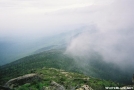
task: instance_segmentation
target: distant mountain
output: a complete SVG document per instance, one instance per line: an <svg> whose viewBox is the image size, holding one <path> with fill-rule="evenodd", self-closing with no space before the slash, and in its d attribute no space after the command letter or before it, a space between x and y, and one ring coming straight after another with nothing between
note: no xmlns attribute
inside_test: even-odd
<svg viewBox="0 0 134 90"><path fill-rule="evenodd" d="M13 60L19 59L18 58L19 54L18 54L20 51L19 47L16 45L15 46L15 42L9 41L1 41L0 44L0 65L1 65L11 62Z"/></svg>
<svg viewBox="0 0 134 90"><path fill-rule="evenodd" d="M40 53L31 55L20 59L11 63L4 65L0 67L0 84L3 84L9 80L9 79L17 77L31 72L35 70L36 69L40 69L44 67L48 68L52 68L63 69L67 71L76 72L78 72L88 76L90 76L107 80L109 80L121 83L127 84L131 84L131 74L129 73L123 72L123 71L119 69L119 67L114 64L103 62L105 61L101 60L100 56L98 55L97 54L92 57L92 60L88 60L90 61L86 64L84 65L79 65L77 61L72 57L67 54L63 53L66 51L64 49L60 49L56 50L57 49L54 49L46 51ZM84 62L83 60L81 63Z"/></svg>
<svg viewBox="0 0 134 90"><path fill-rule="evenodd" d="M13 39L5 40L7 39L0 40L0 66L11 62L23 57L37 53L52 49L65 48L67 46L71 39L83 31L81 30L75 30L73 31L63 32L58 34L47 36L45 36L41 38L33 40L19 40L17 39L13 40L15 39L11 40Z"/></svg>
<svg viewBox="0 0 134 90"><path fill-rule="evenodd" d="M27 41L23 42L21 41L17 42L11 41L0 41L0 67L0 85L1 85L5 84L8 80L33 72L38 69L40 69L40 70L44 67L49 68L53 68L66 70L68 72L72 72L79 73L83 74L87 76L98 78L125 84L132 84L131 80L133 73L129 68L125 70L121 70L116 64L110 63L105 62L99 53L95 52L93 52L90 56L90 58L86 58L82 57L81 58L72 56L66 53L65 54L66 48L69 44L71 40L80 35L83 31L81 30L75 30L73 31L65 32L60 34L54 35L37 40L31 41Z"/></svg>

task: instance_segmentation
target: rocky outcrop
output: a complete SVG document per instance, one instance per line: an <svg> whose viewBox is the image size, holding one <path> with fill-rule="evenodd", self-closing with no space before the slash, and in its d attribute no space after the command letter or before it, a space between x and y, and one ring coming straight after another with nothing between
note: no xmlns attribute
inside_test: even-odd
<svg viewBox="0 0 134 90"><path fill-rule="evenodd" d="M47 87L43 87L43 90L65 90L64 86L63 86L59 84L54 81L52 81L51 84L51 86Z"/></svg>
<svg viewBox="0 0 134 90"><path fill-rule="evenodd" d="M79 88L75 90L94 90L92 88L87 85L84 85Z"/></svg>
<svg viewBox="0 0 134 90"><path fill-rule="evenodd" d="M54 81L52 81L51 84L51 86L47 87L43 87L43 90L94 90L92 88L87 85L84 85L77 89L74 87L70 87L72 88L65 89L65 87L59 84Z"/></svg>
<svg viewBox="0 0 134 90"><path fill-rule="evenodd" d="M55 90L65 90L65 88L61 85L53 81L51 82L51 86L55 87Z"/></svg>
<svg viewBox="0 0 134 90"><path fill-rule="evenodd" d="M37 74L33 73L31 74L29 74L15 78L8 81L4 86L4 87L11 88L11 89L16 86L22 85L26 83L30 83L37 80L41 80L41 79Z"/></svg>

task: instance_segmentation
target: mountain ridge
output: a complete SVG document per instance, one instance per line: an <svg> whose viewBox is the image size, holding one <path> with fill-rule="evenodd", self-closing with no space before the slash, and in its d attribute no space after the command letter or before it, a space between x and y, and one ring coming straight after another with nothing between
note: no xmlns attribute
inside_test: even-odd
<svg viewBox="0 0 134 90"><path fill-rule="evenodd" d="M97 56L99 58L94 58L84 66L80 66L76 60L74 60L74 58L64 53L65 51L65 49L54 49L50 50L42 52L28 56L25 57L11 63L4 65L0 67L0 84L2 84L9 80L9 79L17 77L23 75L32 71L35 69L46 67L47 68L52 68L63 69L67 71L77 72L80 73L90 76L107 80L115 81L121 83L127 84L131 84L131 77L127 74L123 72L115 65L109 64L103 61ZM114 74L115 73L117 74Z"/></svg>

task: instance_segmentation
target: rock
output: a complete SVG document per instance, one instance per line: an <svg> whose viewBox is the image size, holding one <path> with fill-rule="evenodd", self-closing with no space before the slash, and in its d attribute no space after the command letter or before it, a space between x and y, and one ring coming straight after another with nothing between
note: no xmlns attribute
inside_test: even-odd
<svg viewBox="0 0 134 90"><path fill-rule="evenodd" d="M53 90L65 90L65 88L61 85L53 81L52 80L51 84L55 89Z"/></svg>
<svg viewBox="0 0 134 90"><path fill-rule="evenodd" d="M92 88L87 85L84 85L79 88L75 90L94 90Z"/></svg>
<svg viewBox="0 0 134 90"><path fill-rule="evenodd" d="M41 80L41 79L37 74L33 73L31 74L27 74L23 76L18 77L10 80L4 85L4 87L11 88L11 89L16 86L26 84L24 83L29 83L34 81L37 80Z"/></svg>
<svg viewBox="0 0 134 90"><path fill-rule="evenodd" d="M65 90L64 86L63 86L59 84L54 81L52 81L51 84L52 85L47 87L43 86L42 90Z"/></svg>

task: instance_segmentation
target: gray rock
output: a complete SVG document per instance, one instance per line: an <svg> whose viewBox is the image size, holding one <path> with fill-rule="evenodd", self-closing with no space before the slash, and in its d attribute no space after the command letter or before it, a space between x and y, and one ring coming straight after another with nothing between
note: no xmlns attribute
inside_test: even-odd
<svg viewBox="0 0 134 90"><path fill-rule="evenodd" d="M64 86L63 86L59 84L54 81L52 81L51 84L51 86L47 87L43 87L43 90L65 90Z"/></svg>
<svg viewBox="0 0 134 90"><path fill-rule="evenodd" d="M87 85L84 85L79 88L75 90L94 90L92 88Z"/></svg>
<svg viewBox="0 0 134 90"><path fill-rule="evenodd" d="M31 74L27 74L23 76L18 77L10 80L4 85L4 87L11 88L11 89L16 86L26 84L24 83L29 83L34 81L37 80L41 80L41 79L37 74L33 73Z"/></svg>
<svg viewBox="0 0 134 90"><path fill-rule="evenodd" d="M55 89L53 90L65 90L65 88L61 85L53 81L52 80L51 84Z"/></svg>

